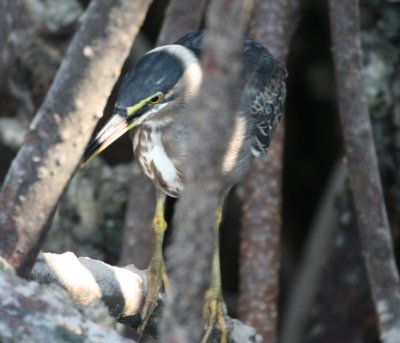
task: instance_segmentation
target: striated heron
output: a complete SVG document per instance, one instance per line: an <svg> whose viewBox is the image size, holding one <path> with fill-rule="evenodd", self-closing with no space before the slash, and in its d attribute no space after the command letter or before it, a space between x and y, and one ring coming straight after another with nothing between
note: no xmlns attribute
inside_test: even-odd
<svg viewBox="0 0 400 343"><path fill-rule="evenodd" d="M147 271L148 289L141 315L142 319L141 332L145 328L156 306L160 290L169 288L165 265L162 252L162 244L167 224L164 218L164 207L166 196L178 197L184 186L184 176L181 171L185 162L187 141L193 129L191 119L195 98L199 91L202 79L201 56L204 32L188 33L174 44L161 46L146 53L134 69L127 72L123 77L115 106L110 119L89 144L84 155L84 163L96 155L129 130L132 136L134 153L144 173L152 180L156 187L156 208L152 224L153 232L153 255ZM237 112L232 114L232 119L237 122L231 139L240 144L228 144L228 149L221 164L227 193L232 186L242 179L254 158L266 152L282 113L286 92L285 83L287 75L285 70L265 47L246 37L243 42L241 82L238 86L241 92L240 105ZM215 325L220 325L222 343L227 343L228 337L221 288L218 244L216 244L213 260L211 284L205 298L205 332L201 341L206 343ZM222 206L216 210L216 240L218 240L218 229L221 218Z"/></svg>

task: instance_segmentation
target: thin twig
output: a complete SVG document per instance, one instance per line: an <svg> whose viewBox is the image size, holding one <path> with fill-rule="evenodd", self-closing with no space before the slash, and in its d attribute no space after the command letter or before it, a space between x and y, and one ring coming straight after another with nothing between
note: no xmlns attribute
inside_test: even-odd
<svg viewBox="0 0 400 343"><path fill-rule="evenodd" d="M346 166L342 163L338 162L332 173L324 194L320 203L319 208L311 226L309 237L306 244L303 257L294 282L290 292L290 296L284 311L285 316L282 321L282 333L280 343L297 343L302 342L304 332L314 300L319 288L323 272L322 266L327 260L331 254L334 243L334 239L338 229L337 218L337 212L335 209L335 204L337 193L345 190L345 183L348 173Z"/></svg>
<svg viewBox="0 0 400 343"><path fill-rule="evenodd" d="M391 237L385 205L381 186L377 160L371 129L371 125L363 85L358 0L330 0L330 14L334 61L335 65L339 105L346 150L348 161L351 186L363 250L375 308L378 314L381 338L383 342L388 343L398 342L400 329L400 290L399 277L395 263Z"/></svg>
<svg viewBox="0 0 400 343"><path fill-rule="evenodd" d="M10 262L20 275L28 275L36 255L49 227L48 222L62 193L74 171L78 166L82 152L102 112L113 85L118 77L120 68L144 19L150 0L132 1L117 1L95 0L90 4L80 28L72 42L45 101L32 123L24 145L20 150L7 175L0 198L0 254Z"/></svg>

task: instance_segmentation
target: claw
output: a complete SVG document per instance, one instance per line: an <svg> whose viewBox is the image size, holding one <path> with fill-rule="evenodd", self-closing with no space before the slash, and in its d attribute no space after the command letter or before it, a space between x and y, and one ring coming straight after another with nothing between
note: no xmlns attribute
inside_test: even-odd
<svg viewBox="0 0 400 343"><path fill-rule="evenodd" d="M218 325L220 333L220 343L228 343L228 324L227 326L228 319L226 315L226 311L224 303L221 295L217 291L217 295L214 289L210 288L207 292L205 298L205 302L203 310L203 315L205 319L205 330L200 343L208 343L211 335Z"/></svg>

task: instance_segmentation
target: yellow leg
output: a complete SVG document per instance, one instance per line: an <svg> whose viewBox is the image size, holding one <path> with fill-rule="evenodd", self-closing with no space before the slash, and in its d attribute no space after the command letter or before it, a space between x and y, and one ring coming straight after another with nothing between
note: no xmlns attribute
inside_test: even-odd
<svg viewBox="0 0 400 343"><path fill-rule="evenodd" d="M205 319L205 331L202 338L201 343L207 343L217 323L221 331L220 343L228 343L228 329L223 299L222 296L222 290L219 253L219 229L222 217L222 206L220 206L217 211L216 220L214 230L215 237L214 242L214 247L212 265L211 284L205 296L205 302L203 311L203 315Z"/></svg>
<svg viewBox="0 0 400 343"><path fill-rule="evenodd" d="M156 208L152 223L153 237L153 252L151 260L147 270L147 285L148 285L143 307L141 311L141 324L139 329L140 335L142 335L157 305L159 294L162 288L167 292L169 291L169 285L162 249L164 234L167 228L167 224L164 217L164 212L166 196L163 192L157 191Z"/></svg>

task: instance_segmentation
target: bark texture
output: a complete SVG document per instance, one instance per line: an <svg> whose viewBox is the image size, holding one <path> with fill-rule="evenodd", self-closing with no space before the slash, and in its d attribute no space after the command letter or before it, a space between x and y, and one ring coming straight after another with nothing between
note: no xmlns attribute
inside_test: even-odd
<svg viewBox="0 0 400 343"><path fill-rule="evenodd" d="M121 66L127 55L146 13L151 0L144 0L136 2L96 0L90 4L78 32L71 43L70 47L44 103L32 122L25 143L14 160L6 178L0 198L0 227L2 239L0 243L0 254L10 262L20 275L27 276L47 230L46 226L67 183L79 163L82 152L102 112L113 85L119 75Z"/></svg>
<svg viewBox="0 0 400 343"><path fill-rule="evenodd" d="M198 30L201 23L206 2L206 0L171 0L169 3L159 37L157 43L158 46L172 43L178 40L182 36L188 32Z"/></svg>
<svg viewBox="0 0 400 343"><path fill-rule="evenodd" d="M240 251L240 286L239 315L242 320L254 326L265 342L275 342L277 338L278 304L279 288L280 246L281 212L282 202L281 186L283 145L284 139L284 124L280 123L267 154L255 160L245 180L241 190L244 204L243 228ZM283 1L273 0L266 1L256 0L250 27L250 35L269 49L273 55L284 63L287 57L288 48L299 18L300 0L287 0Z"/></svg>
<svg viewBox="0 0 400 343"><path fill-rule="evenodd" d="M223 159L234 123L230 115L236 110L238 98L236 87L241 66L241 38L249 13L251 2L233 1L213 1L208 9L207 20L208 34L205 38L203 57L203 82L198 98L197 109L193 116L193 129L188 146L188 158L185 165L185 188L177 207L174 222L177 233L171 248L167 251L169 260L172 291L168 299L162 330L162 342L196 342L200 340L202 328L202 308L205 292L210 283L210 275L213 246L218 243L214 240L213 226L216 219L216 211L221 203L224 193L221 169Z"/></svg>
<svg viewBox="0 0 400 343"><path fill-rule="evenodd" d="M86 314L85 314L75 308L70 298L57 287L43 287L36 282L23 280L12 273L0 272L0 341L5 343L18 342L83 342L87 343L104 342L122 343L135 342L120 336L110 327L103 327L95 323L94 319L89 319L88 314L93 314L95 310L92 306ZM107 315L105 308L95 309Z"/></svg>
<svg viewBox="0 0 400 343"><path fill-rule="evenodd" d="M288 53L291 40L300 18L300 14L301 0L269 0L265 1L261 0L255 0L255 3L250 24L250 34L268 48L275 57L279 59L285 64Z"/></svg>
<svg viewBox="0 0 400 343"><path fill-rule="evenodd" d="M358 1L336 1L330 0L330 14L333 45L333 54L338 88L339 106L349 167L351 187L354 200L357 222L359 227L362 246L374 303L378 316L381 340L385 342L397 342L400 330L400 291L399 278L395 262L389 225L379 175L377 159L373 142L369 114L363 87L361 49L359 25L359 14Z"/></svg>

